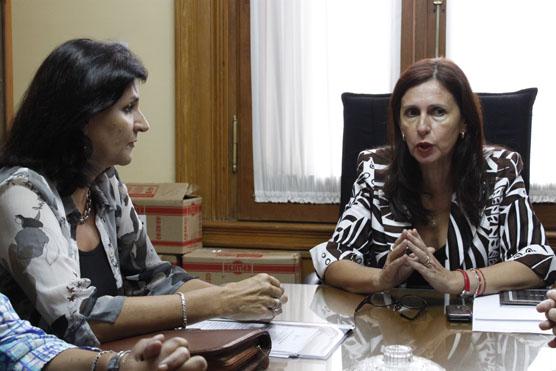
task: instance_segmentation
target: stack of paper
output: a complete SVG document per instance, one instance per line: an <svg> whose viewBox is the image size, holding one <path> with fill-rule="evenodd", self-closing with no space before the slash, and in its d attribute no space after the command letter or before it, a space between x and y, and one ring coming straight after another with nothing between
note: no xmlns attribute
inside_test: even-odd
<svg viewBox="0 0 556 371"><path fill-rule="evenodd" d="M493 332L552 334L550 330L544 331L539 328L539 322L546 319L544 313L537 312L535 306L521 305L500 305L499 294L480 297L475 298L473 304L473 322L472 331Z"/></svg>

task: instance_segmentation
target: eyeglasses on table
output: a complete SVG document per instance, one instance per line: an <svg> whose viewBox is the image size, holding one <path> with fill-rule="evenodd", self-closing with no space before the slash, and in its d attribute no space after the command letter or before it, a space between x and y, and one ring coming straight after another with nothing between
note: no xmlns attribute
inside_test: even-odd
<svg viewBox="0 0 556 371"><path fill-rule="evenodd" d="M396 299L388 293L374 293L369 295L362 300L355 309L354 316L367 304L376 307L390 307L395 311L399 312L401 316L409 320L414 320L426 309L428 302L423 298L416 295L403 295Z"/></svg>

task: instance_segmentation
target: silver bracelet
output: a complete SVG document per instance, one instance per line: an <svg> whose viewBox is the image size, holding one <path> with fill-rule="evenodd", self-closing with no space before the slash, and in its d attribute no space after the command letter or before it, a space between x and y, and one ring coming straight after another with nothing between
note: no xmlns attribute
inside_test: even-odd
<svg viewBox="0 0 556 371"><path fill-rule="evenodd" d="M472 270L475 276L477 283L477 288L476 288L474 293L473 296L475 298L478 296L479 290L481 286L481 279L478 272L474 267Z"/></svg>
<svg viewBox="0 0 556 371"><path fill-rule="evenodd" d="M131 350L125 350L127 351L122 351L118 352L115 356L111 358L109 362L107 367L107 371L119 371L121 364L122 361L125 356L131 352Z"/></svg>
<svg viewBox="0 0 556 371"><path fill-rule="evenodd" d="M91 365L90 370L91 371L96 371L97 364L103 354L111 353L113 351L106 350L104 350L97 353Z"/></svg>
<svg viewBox="0 0 556 371"><path fill-rule="evenodd" d="M187 311L186 300L185 295L181 292L178 291L176 294L180 296L182 313L183 329L185 329L187 325Z"/></svg>

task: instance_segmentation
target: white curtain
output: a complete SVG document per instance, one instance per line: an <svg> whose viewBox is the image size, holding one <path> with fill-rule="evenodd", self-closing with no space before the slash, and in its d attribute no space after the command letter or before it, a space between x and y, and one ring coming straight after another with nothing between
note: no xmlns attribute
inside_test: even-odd
<svg viewBox="0 0 556 371"><path fill-rule="evenodd" d="M468 77L474 92L506 92L537 86L538 92L533 108L532 135L530 165L531 199L535 202L556 202L556 174L552 162L554 155L554 139L556 135L555 117L552 110L556 97L556 76L554 58L554 38L556 34L556 23L553 18L556 13L556 2L552 0L450 0L447 4L447 56L455 61L464 71Z"/></svg>
<svg viewBox="0 0 556 371"><path fill-rule="evenodd" d="M390 93L399 75L399 64L401 0L251 0L251 50L253 129L253 157L255 196L256 202L334 203L339 201L339 179L341 171L342 111L341 92Z"/></svg>

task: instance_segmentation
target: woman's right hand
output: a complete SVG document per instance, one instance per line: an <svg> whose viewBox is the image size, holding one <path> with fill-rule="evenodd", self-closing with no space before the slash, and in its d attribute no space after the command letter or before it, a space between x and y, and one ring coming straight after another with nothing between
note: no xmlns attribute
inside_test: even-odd
<svg viewBox="0 0 556 371"><path fill-rule="evenodd" d="M200 356L195 356L191 357L188 347L187 340L179 337L175 337L167 340L164 339L164 335L160 334L150 338L140 340L133 348L131 352L122 360L120 369L123 371L148 370L157 370L164 371L168 370L191 371L202 371L207 369L207 364L205 359Z"/></svg>
<svg viewBox="0 0 556 371"><path fill-rule="evenodd" d="M407 280L413 271L413 269L407 263L408 256L406 254L407 248L405 241L408 237L409 231L403 230L399 237L393 244L390 252L387 256L386 261L380 275L378 286L381 291L396 287Z"/></svg>
<svg viewBox="0 0 556 371"><path fill-rule="evenodd" d="M544 312L547 319L539 323L539 327L543 330L547 330L551 329L556 336L556 289L552 289L547 292L547 299L538 304L536 308L538 312ZM547 344L552 348L556 348L556 337Z"/></svg>
<svg viewBox="0 0 556 371"><path fill-rule="evenodd" d="M282 312L282 304L287 302L288 298L283 289L280 285L280 281L274 277L265 273L261 273L254 276L238 282L229 283L224 286L223 295L223 303L227 308L226 317L237 320L272 320L274 317Z"/></svg>

